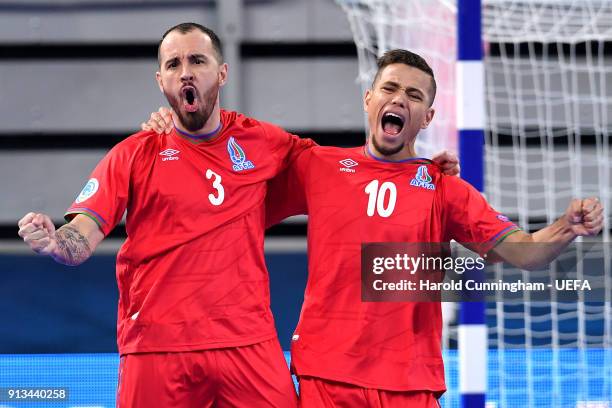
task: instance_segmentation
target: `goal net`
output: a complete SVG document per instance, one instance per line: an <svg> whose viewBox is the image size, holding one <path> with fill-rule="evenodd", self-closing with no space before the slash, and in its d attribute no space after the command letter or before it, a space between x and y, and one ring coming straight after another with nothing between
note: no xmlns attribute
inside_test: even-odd
<svg viewBox="0 0 612 408"><path fill-rule="evenodd" d="M526 231L534 231L555 221L565 210L571 198L598 195L605 208L604 232L592 240L600 244L588 256L597 258L603 269L601 280L607 297L593 301L581 297L579 302L535 301L526 293L519 299L500 298L486 305L489 338L489 363L487 403L491 407L526 406L612 408L612 311L610 307L610 293L612 289L609 209L611 204L610 191L612 179L610 141L612 130L612 0L483 0L482 14L485 79L486 122L485 127L485 195L493 206L513 219ZM432 66L439 85L435 103L436 114L431 127L417 139L417 154L427 156L443 148L457 149L455 102L456 28L457 4L451 0L338 0L349 20L358 52L360 85L365 89L370 86L376 68L375 59L389 49L404 48L422 55ZM449 388L445 406L456 406L456 375L446 375ZM450 327L449 344L454 344L457 335ZM583 263L578 263L578 274L587 272ZM449 350L450 359L449 370L453 370L452 354ZM557 271L554 262L548 273ZM504 267L496 267L501 276Z"/></svg>

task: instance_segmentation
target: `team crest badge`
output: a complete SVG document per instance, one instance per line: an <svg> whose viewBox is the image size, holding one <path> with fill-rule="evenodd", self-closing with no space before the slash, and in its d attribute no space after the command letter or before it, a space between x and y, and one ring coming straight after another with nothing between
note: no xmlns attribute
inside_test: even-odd
<svg viewBox="0 0 612 408"><path fill-rule="evenodd" d="M249 160L247 160L246 155L244 151L241 146L237 143L234 137L230 137L228 141L227 146L228 153L233 164L232 168L235 171L241 171L255 168L254 164Z"/></svg>
<svg viewBox="0 0 612 408"><path fill-rule="evenodd" d="M412 186L424 188L430 190L435 190L435 185L430 182L434 179L428 174L427 166L423 165L418 167L417 173L414 178L410 181L410 185Z"/></svg>
<svg viewBox="0 0 612 408"><path fill-rule="evenodd" d="M90 198L97 192L99 187L99 183L97 179L95 178L91 178L86 184L80 193L75 200L76 203L80 203L85 201Z"/></svg>

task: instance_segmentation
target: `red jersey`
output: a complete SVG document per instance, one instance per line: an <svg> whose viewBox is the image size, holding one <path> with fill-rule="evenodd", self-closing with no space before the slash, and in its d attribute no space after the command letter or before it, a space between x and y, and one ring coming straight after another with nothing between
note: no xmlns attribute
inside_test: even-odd
<svg viewBox="0 0 612 408"><path fill-rule="evenodd" d="M412 159L402 162L386 162L377 160L365 152L363 147L347 149L316 147L302 153L284 174L271 184L267 204L268 223L272 223L285 216L301 212L309 214L308 231L309 274L301 315L292 341L292 364L297 375L315 377L354 384L363 387L396 391L417 390L445 391L441 341L442 321L440 304L435 302L361 302L361 245L368 242L446 242L452 239L468 243L483 243L478 250L486 254L500 239L519 228L490 207L479 192L459 178L443 176L438 167L423 159ZM281 201L281 197L290 197L290 201Z"/></svg>
<svg viewBox="0 0 612 408"><path fill-rule="evenodd" d="M118 344L120 353L185 351L246 345L274 338L276 334L269 303L269 283L263 253L266 182L283 170L292 155L313 144L310 140L300 139L275 126L249 118L237 113L221 110L221 131L209 142L194 144L175 131L168 135L159 135L152 132L140 132L117 144L97 166L86 186L66 213L67 220L78 214L86 214L96 221L106 236L127 212L126 228L128 237L118 254L116 272L119 290L118 321Z"/></svg>

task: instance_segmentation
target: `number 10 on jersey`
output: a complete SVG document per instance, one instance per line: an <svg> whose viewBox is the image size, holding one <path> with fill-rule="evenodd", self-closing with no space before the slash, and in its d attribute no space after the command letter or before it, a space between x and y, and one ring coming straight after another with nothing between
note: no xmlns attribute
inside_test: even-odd
<svg viewBox="0 0 612 408"><path fill-rule="evenodd" d="M365 187L365 193L369 195L367 213L368 216L374 216L375 212L380 216L385 218L390 216L393 212L396 203L397 195L397 190L395 184L391 182L384 182L379 186L379 180L373 180ZM387 201L387 205L385 207L385 201ZM388 201L387 200L387 195L389 196Z"/></svg>

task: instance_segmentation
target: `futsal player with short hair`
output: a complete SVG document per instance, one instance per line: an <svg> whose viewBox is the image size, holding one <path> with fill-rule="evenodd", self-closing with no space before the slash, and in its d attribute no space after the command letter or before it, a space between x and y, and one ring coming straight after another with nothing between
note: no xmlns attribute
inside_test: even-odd
<svg viewBox="0 0 612 408"><path fill-rule="evenodd" d="M437 243L453 240L468 244L481 254L500 258L522 268L530 268L550 262L577 236L596 235L603 226L603 208L596 198L572 201L565 213L558 221L533 234L526 233L490 206L479 192L459 178L444 176L436 164L417 156L414 145L419 131L427 127L434 117L433 103L436 87L433 71L423 58L406 50L391 50L378 60L378 70L371 88L365 93L364 106L368 116L369 136L365 146L347 149L317 146L300 153L283 174L272 181L267 198L268 223L272 224L289 215L308 214L308 249L309 271L303 306L291 347L292 367L300 382L300 401L303 408L336 407L438 407L437 400L446 389L441 351L442 316L440 302L363 302L361 298L361 252L363 243L374 242ZM549 243L545 246L516 244Z"/></svg>
<svg viewBox="0 0 612 408"><path fill-rule="evenodd" d="M116 272L119 292L117 337L121 357L116 406L129 408L174 407L296 407L297 398L284 356L278 342L270 306L268 276L263 253L266 182L283 170L291 156L312 145L313 141L299 138L273 125L221 109L219 103L219 90L227 81L227 66L223 61L220 40L211 30L198 24L186 23L171 27L160 42L158 84L174 110L176 121L172 132L160 135L150 131L136 133L115 146L96 167L86 185L66 213L67 224L56 230L50 218L43 214L29 213L19 221L19 234L33 250L68 265L78 265L91 256L97 246L120 221L127 209L126 231L128 236L118 255Z"/></svg>

